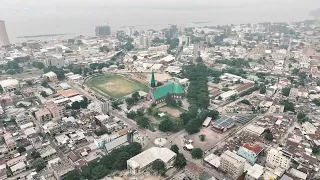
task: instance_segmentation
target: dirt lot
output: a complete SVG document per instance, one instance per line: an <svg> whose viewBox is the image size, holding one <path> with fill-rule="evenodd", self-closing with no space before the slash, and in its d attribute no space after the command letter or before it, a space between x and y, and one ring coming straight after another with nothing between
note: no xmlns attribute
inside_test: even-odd
<svg viewBox="0 0 320 180"><path fill-rule="evenodd" d="M173 117L179 118L177 117L179 117L181 112L179 110L168 107L163 107L159 108L160 111L165 112L172 116Z"/></svg>

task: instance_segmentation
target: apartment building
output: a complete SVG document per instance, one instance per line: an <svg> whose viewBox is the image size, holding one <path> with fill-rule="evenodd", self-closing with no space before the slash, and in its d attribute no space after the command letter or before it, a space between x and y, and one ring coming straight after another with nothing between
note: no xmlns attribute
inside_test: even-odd
<svg viewBox="0 0 320 180"><path fill-rule="evenodd" d="M64 115L66 112L66 110L64 106L59 106L55 104L51 104L47 106L47 109L50 111L53 118L60 118L64 117Z"/></svg>
<svg viewBox="0 0 320 180"><path fill-rule="evenodd" d="M36 119L41 123L42 123L52 120L52 118L51 114L49 110L45 108L45 109L40 110L36 112L35 113Z"/></svg>
<svg viewBox="0 0 320 180"><path fill-rule="evenodd" d="M222 171L226 172L229 178L235 180L239 178L244 172L244 168L246 160L240 156L228 150L227 150L219 157L221 157L220 168Z"/></svg>
<svg viewBox="0 0 320 180"><path fill-rule="evenodd" d="M287 170L289 169L291 164L291 160L293 157L293 155L287 152L280 149L271 148L268 153L266 163L267 161L267 165L273 168L275 168L279 167L283 168Z"/></svg>
<svg viewBox="0 0 320 180"><path fill-rule="evenodd" d="M18 125L19 126L32 122L33 118L34 118L31 114L21 113L22 114L18 114L16 117L16 120L15 120Z"/></svg>

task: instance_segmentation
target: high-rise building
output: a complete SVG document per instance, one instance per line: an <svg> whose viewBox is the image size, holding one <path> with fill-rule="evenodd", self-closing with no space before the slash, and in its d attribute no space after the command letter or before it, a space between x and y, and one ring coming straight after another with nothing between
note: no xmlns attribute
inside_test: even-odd
<svg viewBox="0 0 320 180"><path fill-rule="evenodd" d="M0 21L0 48L1 46L5 46L10 45L10 43L8 35L6 29L5 22L1 20Z"/></svg>
<svg viewBox="0 0 320 180"><path fill-rule="evenodd" d="M223 171L227 173L228 177L229 177L234 180L238 179L244 172L244 168L246 160L240 156L228 150L227 150L219 157L221 157L220 168Z"/></svg>
<svg viewBox="0 0 320 180"><path fill-rule="evenodd" d="M189 46L190 44L190 36L180 36L179 39L179 45Z"/></svg>
<svg viewBox="0 0 320 180"><path fill-rule="evenodd" d="M169 37L173 38L177 38L179 33L179 29L178 29L177 25L169 25L168 31L169 35Z"/></svg>
<svg viewBox="0 0 320 180"><path fill-rule="evenodd" d="M111 35L111 27L109 26L96 26L95 29L95 35L98 36L106 36Z"/></svg>
<svg viewBox="0 0 320 180"><path fill-rule="evenodd" d="M293 155L285 151L276 149L275 148L271 148L268 153L266 163L267 161L267 165L273 167L271 168L275 168L279 167L283 168L287 170L289 169L291 164L291 160L293 157Z"/></svg>
<svg viewBox="0 0 320 180"><path fill-rule="evenodd" d="M109 102L107 101L105 101L101 103L101 112L106 115L109 114Z"/></svg>
<svg viewBox="0 0 320 180"><path fill-rule="evenodd" d="M151 42L149 37L147 36L141 36L140 39L140 46L144 49L146 49L150 47Z"/></svg>

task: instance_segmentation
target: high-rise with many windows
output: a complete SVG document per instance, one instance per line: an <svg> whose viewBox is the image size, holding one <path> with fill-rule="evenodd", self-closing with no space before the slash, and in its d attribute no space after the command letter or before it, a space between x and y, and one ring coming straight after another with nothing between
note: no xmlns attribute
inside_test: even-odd
<svg viewBox="0 0 320 180"><path fill-rule="evenodd" d="M10 43L8 35L6 29L5 22L1 20L0 21L0 47L3 46L10 45Z"/></svg>
<svg viewBox="0 0 320 180"><path fill-rule="evenodd" d="M96 26L95 29L95 35L98 36L107 36L111 35L111 27L109 26Z"/></svg>

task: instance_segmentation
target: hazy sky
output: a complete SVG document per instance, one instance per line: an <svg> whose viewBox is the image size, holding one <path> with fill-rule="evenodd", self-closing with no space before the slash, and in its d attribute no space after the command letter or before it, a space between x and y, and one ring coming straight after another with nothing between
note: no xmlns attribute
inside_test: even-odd
<svg viewBox="0 0 320 180"><path fill-rule="evenodd" d="M114 30L122 26L129 25L144 27L151 25L160 28L168 24L187 24L191 22L206 21L212 21L212 25L225 24L254 23L258 22L291 21L303 20L307 19L310 11L314 9L320 8L320 0L0 0L0 20L5 20L10 40L18 36L44 34L49 33L80 33L86 35L93 35L95 26L109 23Z"/></svg>

